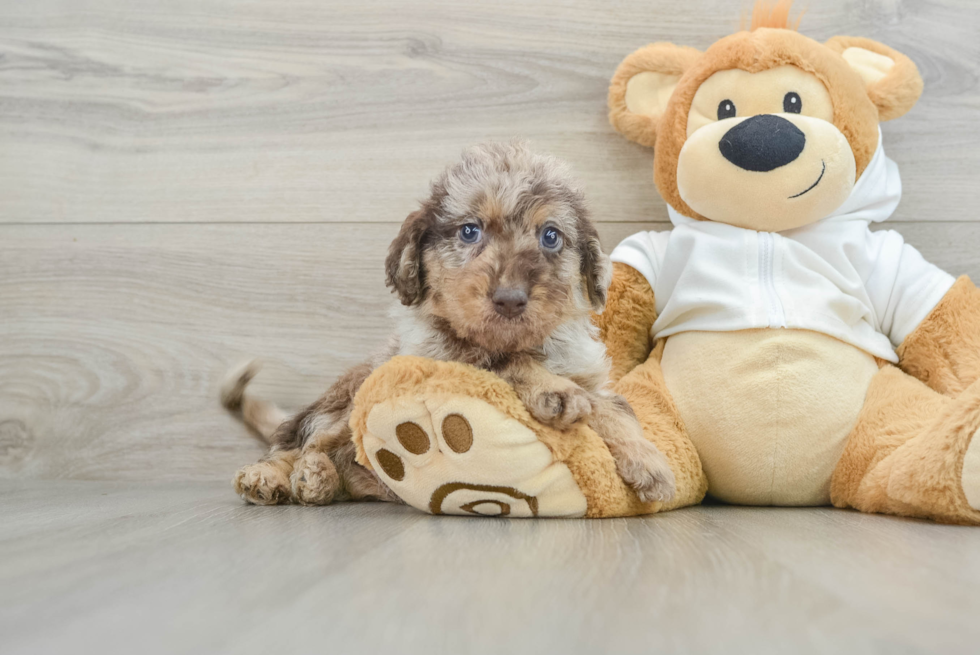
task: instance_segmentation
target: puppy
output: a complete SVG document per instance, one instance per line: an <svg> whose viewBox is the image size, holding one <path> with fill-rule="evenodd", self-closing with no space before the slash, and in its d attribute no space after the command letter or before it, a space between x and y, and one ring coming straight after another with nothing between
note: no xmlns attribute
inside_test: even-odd
<svg viewBox="0 0 980 655"><path fill-rule="evenodd" d="M370 471L357 464L348 422L355 393L373 369L397 354L463 362L494 372L509 382L534 418L559 430L586 419L608 446L621 476L644 501L669 500L674 494L674 477L662 453L646 438L626 399L607 390L609 362L590 315L602 311L612 271L585 206L564 165L552 157L536 155L520 144L485 144L469 149L432 184L430 197L405 220L385 259L387 283L401 301L394 311L397 328L384 351L344 374L317 402L288 419L274 406L248 395L244 389L256 370L252 365L231 377L222 394L224 404L270 441L272 449L264 459L237 472L233 486L245 501L258 504L297 503L317 506L340 500L372 499L398 501L392 492Z"/></svg>

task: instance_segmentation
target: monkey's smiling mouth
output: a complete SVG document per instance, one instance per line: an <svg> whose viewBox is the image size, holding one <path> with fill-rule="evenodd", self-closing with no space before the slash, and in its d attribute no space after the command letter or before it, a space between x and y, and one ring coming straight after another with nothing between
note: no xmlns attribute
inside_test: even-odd
<svg viewBox="0 0 980 655"><path fill-rule="evenodd" d="M826 165L824 160L822 160L822 170L817 180L809 187L805 190L799 193L789 197L789 199L797 198L809 192L819 184L823 177L825 173L826 169Z"/></svg>

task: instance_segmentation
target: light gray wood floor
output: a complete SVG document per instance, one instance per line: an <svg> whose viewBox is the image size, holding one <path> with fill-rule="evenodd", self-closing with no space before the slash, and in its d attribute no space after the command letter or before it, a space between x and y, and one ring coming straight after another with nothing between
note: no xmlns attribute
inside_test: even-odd
<svg viewBox="0 0 980 655"><path fill-rule="evenodd" d="M361 505L319 509L244 507L227 483L235 468L261 455L261 446L217 406L217 388L226 370L248 357L266 358L257 390L292 408L314 398L335 375L381 344L389 328L381 265L387 243L435 174L465 146L483 140L519 137L569 160L585 187L607 249L634 231L666 227L666 211L651 182L652 152L621 139L605 122L606 83L621 57L647 42L667 39L702 48L735 29L748 2L737 0L499 1L483 3L424 0L0 0L0 652L376 651L383 646L399 652L894 652L976 651L980 612L980 531L826 510L755 510L707 506L647 519L589 522L432 519L398 506ZM908 116L883 126L886 150L901 166L906 198L889 224L944 269L980 279L980 17L976 0L824 0L810 4L801 29L819 40L843 33L880 39L914 58L926 80L924 98Z"/></svg>
<svg viewBox="0 0 980 655"><path fill-rule="evenodd" d="M324 652L333 653L976 653L980 632L980 530L825 509L692 508L650 518L603 520L514 520L430 517L403 506L364 504L314 508L246 508L228 493L227 484L57 482L0 483L0 508L5 522L0 538L0 637L4 654L63 652L216 653Z"/></svg>

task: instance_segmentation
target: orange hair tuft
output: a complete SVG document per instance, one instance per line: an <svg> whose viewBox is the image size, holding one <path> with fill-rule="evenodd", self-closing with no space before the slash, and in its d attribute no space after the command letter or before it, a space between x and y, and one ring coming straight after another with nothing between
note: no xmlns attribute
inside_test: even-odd
<svg viewBox="0 0 980 655"><path fill-rule="evenodd" d="M793 0L777 0L774 4L769 0L756 0L751 16L749 30L753 31L760 28L771 28L797 30L801 21L804 12L800 12L795 21L791 23L790 16Z"/></svg>

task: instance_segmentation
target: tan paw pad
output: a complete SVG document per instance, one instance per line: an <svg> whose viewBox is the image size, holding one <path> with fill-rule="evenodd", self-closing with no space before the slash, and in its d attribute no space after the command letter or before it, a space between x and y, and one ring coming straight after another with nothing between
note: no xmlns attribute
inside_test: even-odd
<svg viewBox="0 0 980 655"><path fill-rule="evenodd" d="M394 481L403 481L405 474L405 470L403 462L399 456L386 449L377 450L376 457L377 461L384 474Z"/></svg>
<svg viewBox="0 0 980 655"><path fill-rule="evenodd" d="M485 402L466 397L420 400L402 397L376 404L369 413L363 445L371 465L389 487L411 506L435 514L523 517L544 516L583 516L586 510L586 501L566 465L554 460L551 452L530 429Z"/></svg>
<svg viewBox="0 0 980 655"><path fill-rule="evenodd" d="M418 425L410 421L399 424L396 428L396 435L398 440L407 451L418 456L428 451L430 447L430 441L424 430Z"/></svg>
<svg viewBox="0 0 980 655"><path fill-rule="evenodd" d="M442 421L442 429L443 437L450 449L457 453L465 453L471 448L473 441L473 434L472 429L465 417L457 414L450 414Z"/></svg>

